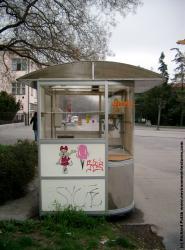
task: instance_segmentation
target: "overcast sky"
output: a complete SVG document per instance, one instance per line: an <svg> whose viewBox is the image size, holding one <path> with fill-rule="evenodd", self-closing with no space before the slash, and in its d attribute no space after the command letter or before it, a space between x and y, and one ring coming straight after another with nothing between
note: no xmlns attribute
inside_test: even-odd
<svg viewBox="0 0 185 250"><path fill-rule="evenodd" d="M169 49L177 47L184 51L185 51L185 45L176 45L177 40L185 39L185 0L142 0L143 5L138 8L136 14L130 14L124 18L120 17L117 18L118 24L112 33L112 37L110 41L110 48L116 56L107 57L107 61L114 61L131 64L149 69L152 69L157 72L159 65L158 61L162 50L165 54L165 61L168 66L168 70L172 78L175 66L175 65L172 61L176 52Z"/></svg>

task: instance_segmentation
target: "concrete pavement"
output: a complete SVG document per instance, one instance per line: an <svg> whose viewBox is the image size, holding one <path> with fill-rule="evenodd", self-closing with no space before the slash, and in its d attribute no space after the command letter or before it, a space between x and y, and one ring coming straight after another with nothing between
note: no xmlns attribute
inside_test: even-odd
<svg viewBox="0 0 185 250"><path fill-rule="evenodd" d="M174 250L179 249L179 242L180 232L179 228L180 212L179 206L180 200L180 142L183 141L185 146L185 129L177 129L163 128L157 132L155 128L137 127L135 129L135 197L136 213L124 221L131 223L145 223L154 225L154 228L159 235L163 237L165 246L169 250ZM4 128L0 127L0 143L9 144L15 143L19 139L34 139L32 128L31 126L24 126L23 124L18 126L12 127L5 126Z"/></svg>

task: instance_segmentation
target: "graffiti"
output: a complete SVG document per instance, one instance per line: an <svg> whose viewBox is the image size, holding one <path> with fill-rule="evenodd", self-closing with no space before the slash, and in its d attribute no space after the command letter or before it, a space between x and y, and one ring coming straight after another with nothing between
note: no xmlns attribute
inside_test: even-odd
<svg viewBox="0 0 185 250"><path fill-rule="evenodd" d="M85 170L87 171L86 172L90 171L92 172L99 171L103 171L103 161L99 160L98 161L94 159L92 160L87 160L87 164L85 165L89 168Z"/></svg>
<svg viewBox="0 0 185 250"><path fill-rule="evenodd" d="M74 206L76 205L76 201L75 200L77 195L80 190L81 192L81 188L76 188L75 184L72 189L71 191L68 187L64 186L65 187L57 187L56 189L57 193L61 195L63 197L64 201L63 203L68 206L70 205Z"/></svg>
<svg viewBox="0 0 185 250"><path fill-rule="evenodd" d="M68 146L61 146L60 149L60 158L58 162L56 163L59 164L63 167L63 173L66 174L68 173L68 166L72 166L73 163L72 162L71 158L69 156L77 151L75 150L70 150L72 151L68 152Z"/></svg>
<svg viewBox="0 0 185 250"><path fill-rule="evenodd" d="M86 193L85 201L87 202L86 206L89 205L91 208L98 207L102 205L102 201L103 200L99 199L100 192L99 194L99 187L98 189L97 184L93 184L95 185L91 185L88 187L92 189L90 190ZM90 203L88 205L88 200L88 198Z"/></svg>
<svg viewBox="0 0 185 250"><path fill-rule="evenodd" d="M74 166L73 171L71 168L70 174L76 174L79 172L78 170L80 166L81 165L81 169L84 173L84 174L89 172L93 173L99 171L104 171L104 163L99 157L99 160L96 159L96 156L94 159L93 156L89 160L89 151L86 144L81 144L79 146L78 144L76 150L69 150L69 147L65 145L66 146L60 146L60 157L57 163L58 164L62 166L63 172L64 174L68 174L68 168L73 165ZM72 153L73 154L75 153L77 154L71 157ZM80 165L79 164L79 159L80 161Z"/></svg>
<svg viewBox="0 0 185 250"><path fill-rule="evenodd" d="M74 207L81 208L87 208L85 209L92 208L96 208L101 206L103 202L101 198L100 189L98 186L98 184L93 184L91 185L84 185L80 187L77 187L75 184L72 188L66 187L68 186L56 187L57 194L58 193L62 198L62 207L66 207L70 205ZM85 193L84 191L85 189Z"/></svg>
<svg viewBox="0 0 185 250"><path fill-rule="evenodd" d="M87 148L87 146L82 144L78 146L78 150L76 156L78 158L79 158L81 163L82 169L83 171L84 164L84 160L86 160L89 154Z"/></svg>

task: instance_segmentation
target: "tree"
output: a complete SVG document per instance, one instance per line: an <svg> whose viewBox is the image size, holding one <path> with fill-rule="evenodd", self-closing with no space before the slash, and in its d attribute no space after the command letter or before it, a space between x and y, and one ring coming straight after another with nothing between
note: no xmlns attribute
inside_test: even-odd
<svg viewBox="0 0 185 250"><path fill-rule="evenodd" d="M185 55L177 48L173 48L170 50L175 50L176 52L175 57L173 61L177 64L177 67L175 69L175 80L176 82L180 82L181 86L181 91L177 90L178 101L180 105L180 126L183 126L183 121L185 113L184 111L185 107L185 92L184 85L185 67Z"/></svg>
<svg viewBox="0 0 185 250"><path fill-rule="evenodd" d="M135 99L136 107L136 118L146 118L146 119L151 121L152 124L158 124L159 110L159 104L161 105L160 109L164 111L160 113L160 124L167 125L177 125L176 123L176 119L178 110L176 110L176 94L173 90L172 86L169 84L164 85L163 83L163 85L155 87L144 93L138 94ZM160 101L164 99L164 103Z"/></svg>
<svg viewBox="0 0 185 250"><path fill-rule="evenodd" d="M158 69L159 69L164 79L164 83L160 86L155 87L148 91L144 93L140 94L136 96L136 119L143 117L151 121L152 124L157 124L157 130L159 130L160 124L167 125L175 125L175 126L184 124L183 120L185 107L184 108L185 102L184 75L185 63L183 53L178 53L180 52L177 48L177 53L175 57L175 60L177 64L176 72L176 81L180 81L181 85L181 89L176 88L168 83L169 76L167 70L167 66L164 61L165 56L162 51L159 61L160 65ZM180 115L180 121L177 120Z"/></svg>
<svg viewBox="0 0 185 250"><path fill-rule="evenodd" d="M15 116L15 115L20 108L20 103L16 101L13 95L11 95L4 91L1 91L0 94L0 123L6 121L12 121L12 120Z"/></svg>
<svg viewBox="0 0 185 250"><path fill-rule="evenodd" d="M161 73L161 75L162 75L164 79L164 83L167 83L169 78L169 75L167 70L167 66L165 62L164 63L164 59L165 57L164 52L161 52L161 54L159 60L160 65L158 69Z"/></svg>
<svg viewBox="0 0 185 250"><path fill-rule="evenodd" d="M163 51L160 56L159 61L160 65L159 68L158 68L161 73L162 77L163 75L164 82L162 86L156 89L158 93L156 94L159 96L156 96L157 103L158 109L158 113L157 126L157 130L159 130L160 123L161 117L161 112L164 107L165 107L166 103L166 97L167 99L166 92L168 87L167 84L169 77L169 75L167 71L167 66L164 61L165 56Z"/></svg>
<svg viewBox="0 0 185 250"><path fill-rule="evenodd" d="M10 50L22 57L27 57L39 64L47 65L52 64L76 60L91 59L103 59L108 52L107 41L110 35L110 27L116 23L114 17L117 12L124 15L133 10L140 4L140 0L60 0L0 0L0 13L1 17L0 32L1 35L0 40L1 45L0 50ZM16 49L19 48L24 48L24 53L21 53Z"/></svg>

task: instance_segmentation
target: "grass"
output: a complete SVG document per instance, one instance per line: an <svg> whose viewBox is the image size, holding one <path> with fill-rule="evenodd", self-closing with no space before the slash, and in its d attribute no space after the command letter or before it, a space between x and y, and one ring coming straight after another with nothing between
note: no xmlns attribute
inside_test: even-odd
<svg viewBox="0 0 185 250"><path fill-rule="evenodd" d="M78 211L72 208L68 208L61 212L59 211L54 214L49 214L43 217L39 220L28 220L23 222L11 221L0 221L0 249L3 250L70 250L78 250L113 249L137 249L134 241L126 237L121 236L119 231L115 228L113 224L106 221L105 217L91 217L82 211Z"/></svg>

